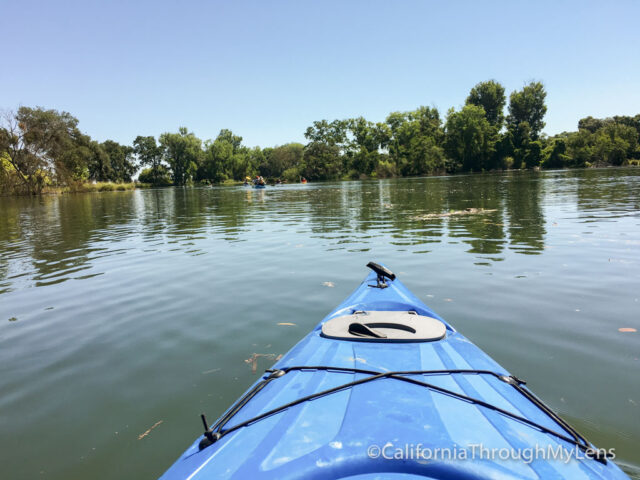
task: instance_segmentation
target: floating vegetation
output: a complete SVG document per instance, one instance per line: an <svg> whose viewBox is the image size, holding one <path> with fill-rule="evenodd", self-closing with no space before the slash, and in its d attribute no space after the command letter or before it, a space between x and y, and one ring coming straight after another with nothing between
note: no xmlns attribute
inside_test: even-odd
<svg viewBox="0 0 640 480"><path fill-rule="evenodd" d="M147 430L143 433L138 436L138 440L140 440L145 437L149 435L151 431L164 422L161 420L157 422Z"/></svg>
<svg viewBox="0 0 640 480"><path fill-rule="evenodd" d="M14 322L18 320L18 318L16 317L12 317L7 320L10 322Z"/></svg>
<svg viewBox="0 0 640 480"><path fill-rule="evenodd" d="M470 208L463 210L452 210L448 212L444 213L434 213L421 215L412 217L412 219L417 220L426 220L440 218L445 218L457 216L480 215L498 211L495 209Z"/></svg>
<svg viewBox="0 0 640 480"><path fill-rule="evenodd" d="M287 322L280 322L276 324L279 326L296 326L296 324L295 323Z"/></svg>
<svg viewBox="0 0 640 480"><path fill-rule="evenodd" d="M321 285L331 288L335 287L335 284L332 282L323 282L323 284Z"/></svg>
<svg viewBox="0 0 640 480"><path fill-rule="evenodd" d="M215 369L206 370L208 371L203 371L202 374L208 374L220 371L222 369L220 368L213 368Z"/></svg>
<svg viewBox="0 0 640 480"><path fill-rule="evenodd" d="M257 373L258 359L261 358L269 359L277 361L282 358L282 354L277 355L275 354L265 354L253 353L252 356L245 360L244 360L247 364L251 365L252 371L255 375L256 371Z"/></svg>
<svg viewBox="0 0 640 480"><path fill-rule="evenodd" d="M618 329L619 332L628 333L638 332L637 331L637 329L630 327L623 327Z"/></svg>

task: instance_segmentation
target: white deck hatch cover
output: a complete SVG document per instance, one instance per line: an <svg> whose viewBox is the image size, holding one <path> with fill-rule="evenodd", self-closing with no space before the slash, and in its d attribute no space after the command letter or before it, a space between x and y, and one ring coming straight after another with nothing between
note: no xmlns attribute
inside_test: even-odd
<svg viewBox="0 0 640 480"><path fill-rule="evenodd" d="M446 325L441 321L431 317L419 315L414 312L398 311L360 311L352 314L336 317L323 324L321 336L328 338L355 341L380 342L424 342L441 340L446 334Z"/></svg>

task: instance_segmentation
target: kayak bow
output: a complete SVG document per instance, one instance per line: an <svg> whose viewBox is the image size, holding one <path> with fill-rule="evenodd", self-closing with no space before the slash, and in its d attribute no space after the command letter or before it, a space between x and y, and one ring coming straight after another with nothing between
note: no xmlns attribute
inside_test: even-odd
<svg viewBox="0 0 640 480"><path fill-rule="evenodd" d="M348 479L400 478L404 479L565 478L605 479L628 478L609 458L605 450L598 450L525 387L525 382L509 373L420 301L387 268L371 262L367 266L373 270L358 288L266 373L210 427L203 416L205 431L163 475L162 480L193 479Z"/></svg>

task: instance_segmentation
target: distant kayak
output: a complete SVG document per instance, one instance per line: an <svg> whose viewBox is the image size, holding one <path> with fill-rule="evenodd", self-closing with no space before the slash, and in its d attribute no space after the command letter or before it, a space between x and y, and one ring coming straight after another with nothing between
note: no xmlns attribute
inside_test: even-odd
<svg viewBox="0 0 640 480"><path fill-rule="evenodd" d="M266 185L254 185L253 188L259 189L263 189L266 188Z"/></svg>
<svg viewBox="0 0 640 480"><path fill-rule="evenodd" d="M211 426L203 419L205 431L163 475L162 480L251 479L435 479L539 478L546 479L620 479L628 478L608 457L611 452L597 449L542 402L525 386L525 382L507 371L419 300L387 268L371 262L367 266L373 270L359 287L257 381L256 383ZM298 318L306 314L304 307L291 314Z"/></svg>

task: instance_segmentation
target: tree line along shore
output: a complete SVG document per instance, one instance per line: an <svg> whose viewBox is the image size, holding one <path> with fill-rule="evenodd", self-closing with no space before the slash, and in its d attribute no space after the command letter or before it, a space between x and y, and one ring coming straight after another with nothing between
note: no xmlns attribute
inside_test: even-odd
<svg viewBox="0 0 640 480"><path fill-rule="evenodd" d="M460 110L449 109L443 119L437 108L424 106L408 112L391 112L383 122L374 123L362 117L329 121L316 121L305 130L306 145L294 143L265 148L244 146L241 137L226 129L221 130L216 139L203 141L186 128L154 136L138 136L130 146L110 140L100 143L79 130L77 119L68 113L40 107L20 107L16 112L6 112L0 125L0 194L11 195L52 192L123 190L139 185L151 186L234 183L255 175L292 182L304 177L311 180L377 178L516 169L551 169L602 166L640 165L640 114L599 119L590 116L579 120L576 131L549 136L542 133L547 106L544 84L532 82L506 97L504 87L494 79L474 85ZM131 183L139 171L138 184Z"/></svg>

